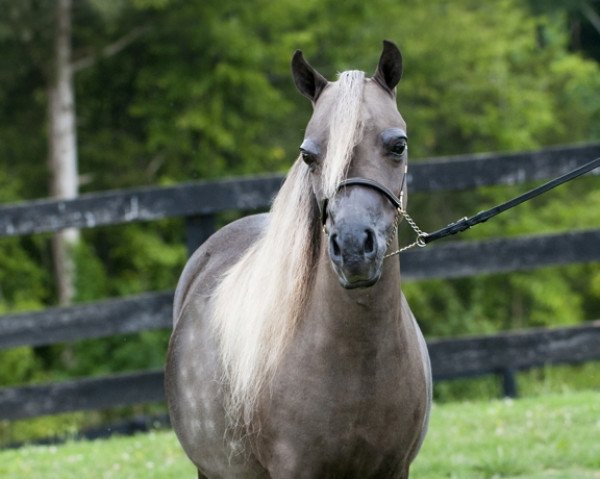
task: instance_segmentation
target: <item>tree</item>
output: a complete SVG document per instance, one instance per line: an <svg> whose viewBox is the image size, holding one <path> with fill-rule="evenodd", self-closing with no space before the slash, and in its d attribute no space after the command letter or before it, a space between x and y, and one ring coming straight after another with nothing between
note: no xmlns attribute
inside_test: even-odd
<svg viewBox="0 0 600 479"><path fill-rule="evenodd" d="M53 58L48 85L48 151L51 176L50 185L50 193L54 198L71 199L77 196L78 192L77 143L75 97L71 48L72 24L72 0L57 0L55 7L55 25ZM75 229L68 229L54 234L52 243L59 304L70 304L75 296L74 285L75 266L72 251L79 241L79 232Z"/></svg>
<svg viewBox="0 0 600 479"><path fill-rule="evenodd" d="M95 65L99 58L109 58L126 48L146 31L146 26L133 27L117 39L110 39L110 35L98 35L98 24L115 22L115 17L126 11L119 1L98 2L91 0L73 5L72 0L58 0L49 4L32 1L5 5L5 11L9 12L6 26L13 35L6 35L13 47L23 48L27 55L19 59L38 75L36 88L44 88L46 95L47 144L48 171L38 167L38 172L49 173L48 190L51 196L63 199L70 199L77 196L79 188L76 109L75 102L75 74ZM73 228L55 234L52 240L57 297L59 304L70 304L75 296L75 267L73 253L78 244L79 232ZM89 35L87 26L73 29L73 16L92 24L95 35ZM74 37L79 43L86 42L85 46L79 46L79 55L72 55ZM112 30L104 25L104 30ZM32 163L32 159L28 159L26 163Z"/></svg>

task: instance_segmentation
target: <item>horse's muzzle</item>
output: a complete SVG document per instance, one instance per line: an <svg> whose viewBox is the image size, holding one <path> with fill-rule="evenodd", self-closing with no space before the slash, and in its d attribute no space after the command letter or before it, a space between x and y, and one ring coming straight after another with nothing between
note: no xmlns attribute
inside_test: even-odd
<svg viewBox="0 0 600 479"><path fill-rule="evenodd" d="M379 243L376 232L372 228L348 225L331 232L329 238L329 255L334 269L342 286L347 289L371 286L377 282L381 274L381 257Z"/></svg>

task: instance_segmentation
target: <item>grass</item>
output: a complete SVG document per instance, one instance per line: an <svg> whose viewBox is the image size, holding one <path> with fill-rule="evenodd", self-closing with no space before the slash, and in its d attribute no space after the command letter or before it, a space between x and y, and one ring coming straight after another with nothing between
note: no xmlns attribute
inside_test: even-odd
<svg viewBox="0 0 600 479"><path fill-rule="evenodd" d="M434 406L429 433L424 446L412 469L411 479L498 479L502 478L527 479L600 479L600 392L589 391L522 399L453 403ZM56 479L116 478L120 479L155 478L194 478L196 472L181 451L173 432L158 432L127 438L120 437L95 442L73 442L59 446L35 446L14 450L0 451L0 477L10 479L30 478L45 479Z"/></svg>
<svg viewBox="0 0 600 479"><path fill-rule="evenodd" d="M155 432L128 437L117 437L107 440L71 442L57 446L34 446L0 452L0 479L23 479L27 478L46 479L143 479L158 478L165 479L196 478L195 469L185 456L178 443L174 433L170 432Z"/></svg>
<svg viewBox="0 0 600 479"><path fill-rule="evenodd" d="M534 397L524 399L466 403L451 403L434 407L429 433L424 446L413 466L412 471L415 479L442 478L471 479L517 478L538 479L542 478L581 479L600 478L600 392L589 391L557 395Z"/></svg>

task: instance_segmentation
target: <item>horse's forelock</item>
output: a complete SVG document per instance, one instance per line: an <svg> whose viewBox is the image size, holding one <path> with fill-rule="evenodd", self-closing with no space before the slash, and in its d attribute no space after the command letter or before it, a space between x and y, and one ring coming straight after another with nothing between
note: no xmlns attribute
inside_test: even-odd
<svg viewBox="0 0 600 479"><path fill-rule="evenodd" d="M361 71L347 71L340 74L336 86L336 95L333 100L329 120L329 132L326 156L323 163L322 184L323 192L325 197L331 197L335 192L336 187L345 177L351 161L354 148L359 142L362 134L361 114L361 106L363 95L365 74Z"/></svg>

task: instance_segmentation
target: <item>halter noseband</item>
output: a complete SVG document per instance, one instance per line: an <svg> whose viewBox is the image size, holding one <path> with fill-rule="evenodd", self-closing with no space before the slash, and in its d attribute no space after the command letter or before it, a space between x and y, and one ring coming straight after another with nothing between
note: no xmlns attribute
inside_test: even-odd
<svg viewBox="0 0 600 479"><path fill-rule="evenodd" d="M403 179L399 198L388 188L373 180L359 177L348 178L340 182L335 189L335 195L343 188L350 186L365 186L374 189L388 199L392 203L396 210L402 211L402 207L406 177L406 171L403 177ZM319 204L320 215L322 224L325 225L327 218L327 209L329 198L323 198Z"/></svg>

